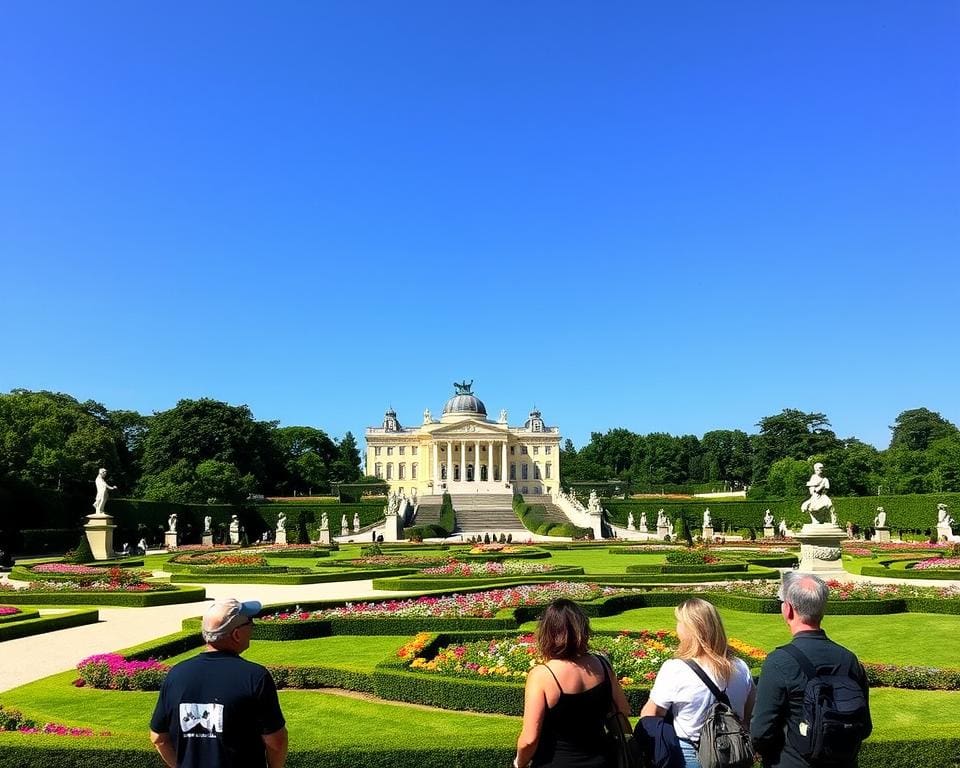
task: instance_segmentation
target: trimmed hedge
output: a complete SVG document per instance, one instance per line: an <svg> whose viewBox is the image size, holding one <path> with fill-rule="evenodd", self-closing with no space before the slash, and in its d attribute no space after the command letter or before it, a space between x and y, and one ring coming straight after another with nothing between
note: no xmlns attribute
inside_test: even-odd
<svg viewBox="0 0 960 768"><path fill-rule="evenodd" d="M730 574L738 578L748 567L747 563L731 563L698 564L641 564L628 565L626 569L627 573L691 574L714 574L723 573Z"/></svg>
<svg viewBox="0 0 960 768"><path fill-rule="evenodd" d="M511 559L544 559L552 557L551 553L539 548L530 548L526 551L511 553L496 552L482 553L471 553L469 550L461 552L454 552L453 557L457 560L463 562L473 562L477 561L486 562L499 562Z"/></svg>
<svg viewBox="0 0 960 768"><path fill-rule="evenodd" d="M34 555L39 555L57 553L62 553L75 546L82 532L79 528L43 528L39 529L24 529L20 531L20 539L17 551Z"/></svg>
<svg viewBox="0 0 960 768"><path fill-rule="evenodd" d="M28 619L36 618L41 614L35 609L19 609L19 613L4 615L0 615L0 624ZM0 603L0 608L14 606L5 606Z"/></svg>
<svg viewBox="0 0 960 768"><path fill-rule="evenodd" d="M74 605L113 605L131 607L148 607L195 602L205 600L206 595L204 587L178 587L172 590L153 592L46 592L34 590L2 591L0 598L5 604Z"/></svg>
<svg viewBox="0 0 960 768"><path fill-rule="evenodd" d="M46 616L33 615L26 618L24 620L0 624L0 641L10 640L63 629L97 623L99 619L99 613L97 609L87 609Z"/></svg>
<svg viewBox="0 0 960 768"><path fill-rule="evenodd" d="M570 522L560 523L547 519L545 506L537 504L527 504L521 494L514 494L512 504L513 510L525 528L538 535L565 537L576 539L593 535L593 529L577 526Z"/></svg>
<svg viewBox="0 0 960 768"><path fill-rule="evenodd" d="M893 570L888 567L888 563L904 561L886 560L888 561L880 561L880 565L865 565L861 567L861 575L868 576L878 576L888 578L923 580L960 580L960 570L948 569L915 570L907 568Z"/></svg>
<svg viewBox="0 0 960 768"><path fill-rule="evenodd" d="M173 574L170 578L170 583L225 583L293 585L326 583L361 580L415 573L417 568L375 569L360 569L331 572L288 573L278 574L255 574L205 573Z"/></svg>

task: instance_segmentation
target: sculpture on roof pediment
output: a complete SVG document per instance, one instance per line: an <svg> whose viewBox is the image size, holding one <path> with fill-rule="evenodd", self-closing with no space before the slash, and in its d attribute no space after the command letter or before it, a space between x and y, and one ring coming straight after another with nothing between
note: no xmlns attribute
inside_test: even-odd
<svg viewBox="0 0 960 768"><path fill-rule="evenodd" d="M470 380L469 384L465 379L463 382L454 382L453 385L456 391L456 395L472 395L472 388L473 380Z"/></svg>
<svg viewBox="0 0 960 768"><path fill-rule="evenodd" d="M506 409L501 409L499 416L498 422L502 424L506 424L508 420L507 411Z"/></svg>
<svg viewBox="0 0 960 768"><path fill-rule="evenodd" d="M473 424L467 424L462 427L462 431L469 432L476 432L477 430L477 426Z"/></svg>

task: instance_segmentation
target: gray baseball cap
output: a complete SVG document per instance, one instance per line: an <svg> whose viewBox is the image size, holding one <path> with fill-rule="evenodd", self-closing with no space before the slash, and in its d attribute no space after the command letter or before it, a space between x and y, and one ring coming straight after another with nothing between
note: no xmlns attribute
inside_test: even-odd
<svg viewBox="0 0 960 768"><path fill-rule="evenodd" d="M203 617L202 624L202 635L206 641L215 641L225 636L234 629L243 624L245 619L253 618L261 612L262 604L258 601L251 601L241 602L233 598L217 600L209 606Z"/></svg>

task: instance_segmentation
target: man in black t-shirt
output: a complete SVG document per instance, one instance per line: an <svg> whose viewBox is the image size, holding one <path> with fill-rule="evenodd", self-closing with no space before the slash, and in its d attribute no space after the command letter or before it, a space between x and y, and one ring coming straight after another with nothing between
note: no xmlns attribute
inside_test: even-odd
<svg viewBox="0 0 960 768"><path fill-rule="evenodd" d="M203 617L202 632L206 645L204 652L173 667L165 678L150 725L151 740L169 768L283 768L286 761L288 738L273 678L265 667L242 659L240 655L249 647L254 618L262 608L259 602L241 602L232 599L214 602Z"/></svg>

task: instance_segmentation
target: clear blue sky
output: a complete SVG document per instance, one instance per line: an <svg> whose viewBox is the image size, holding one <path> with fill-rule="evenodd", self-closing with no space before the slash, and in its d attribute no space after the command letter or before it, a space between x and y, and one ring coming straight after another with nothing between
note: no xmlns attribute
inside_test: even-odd
<svg viewBox="0 0 960 768"><path fill-rule="evenodd" d="M317 426L336 436L377 424L390 404L405 423L417 424L425 406L438 413L457 379L471 379L493 418L504 407L517 424L534 404L580 447L596 432L615 427L682 434L729 427L753 431L758 419L787 407L826 412L838 433L886 447L892 421L901 410L924 405L960 423L960 46L960 4L955 2L673 3L42 2L13 0L0 5L0 388L52 389L147 413L168 408L181 398L207 396L249 405L257 418Z"/></svg>

